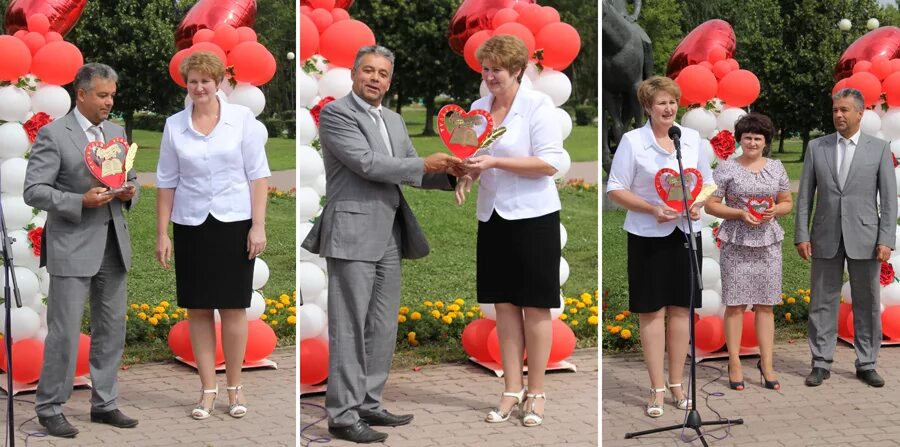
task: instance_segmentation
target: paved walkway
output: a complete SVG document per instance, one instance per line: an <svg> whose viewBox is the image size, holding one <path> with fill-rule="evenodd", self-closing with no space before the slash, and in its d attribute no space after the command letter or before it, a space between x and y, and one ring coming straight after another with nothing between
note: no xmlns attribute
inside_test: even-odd
<svg viewBox="0 0 900 447"><path fill-rule="evenodd" d="M804 339L791 344L780 344L775 346L775 369L783 388L778 392L760 387L755 357L746 358L742 361L746 387L743 392L728 389L725 360L709 360L701 363L697 370L698 410L703 421L716 420L715 411L727 418L743 418L744 425L730 427L730 436L720 441L708 437L709 444L715 446L880 446L900 446L900 423L897 416L900 410L900 347L883 347L880 352L878 370L886 380L885 388L871 388L855 378L855 355L852 347L839 341L831 378L818 388L807 387L802 383L809 370L809 349ZM699 441L684 443L679 441L679 430L648 435L635 440L624 440L624 433L682 423L686 413L676 409L671 402L671 395L667 395L664 415L656 420L643 415L643 406L649 397L647 373L640 355L603 356L602 443L603 447L700 445ZM705 432L720 437L728 434L720 427L704 427ZM708 393L725 393L720 396L703 397Z"/></svg>
<svg viewBox="0 0 900 447"><path fill-rule="evenodd" d="M67 419L81 431L75 439L29 436L26 442L26 433L44 433L44 429L37 422L33 410L34 392L16 394L15 412L17 445L76 446L127 446L131 447L187 445L196 446L296 446L295 403L295 347L278 348L269 358L279 364L277 369L245 370L242 377L249 408L248 415L241 419L233 419L228 415L224 373L217 375L220 391L215 410L209 419L198 421L190 419L190 410L195 406L200 394L199 378L193 369L174 361L136 365L119 371L119 407L128 415L140 420L139 426L133 429L120 429L90 422L89 409L90 389L77 388L63 410ZM5 421L6 407L5 401L0 410Z"/></svg>
<svg viewBox="0 0 900 447"><path fill-rule="evenodd" d="M597 420L597 396L598 354L596 349L576 350L570 360L578 369L577 373L561 372L548 375L546 392L548 397L544 425L534 428L523 427L518 419L496 424L484 423L483 418L487 411L497 404L502 388L502 380L473 363L426 366L417 371L407 370L394 370L389 378L384 395L387 409L395 413L413 413L416 419L409 425L395 428L377 427L390 435L383 445L392 447L469 446L486 447L529 446L573 446L594 447L598 445ZM323 405L324 394L301 399L300 429L312 425L301 434L300 445L352 446L357 444L337 440L327 443L327 439L311 444L305 438L325 438L329 436L323 410L307 404Z"/></svg>

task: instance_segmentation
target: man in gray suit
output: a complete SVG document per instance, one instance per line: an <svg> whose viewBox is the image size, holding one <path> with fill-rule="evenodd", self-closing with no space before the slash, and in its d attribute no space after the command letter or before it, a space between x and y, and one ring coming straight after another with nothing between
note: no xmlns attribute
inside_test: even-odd
<svg viewBox="0 0 900 447"><path fill-rule="evenodd" d="M453 190L456 178L445 173L448 169L460 175L458 158L440 152L420 159L412 146L403 118L380 104L390 85L394 56L388 49L378 46L360 48L352 72L352 93L326 105L321 112L319 132L326 172L327 200L324 210L302 245L305 249L326 258L328 270L329 375L326 399L330 433L339 438L362 443L383 441L388 436L369 427L408 425L414 415L393 415L382 407L382 394L390 368L396 340L401 280L401 258L414 259L429 254L428 244L400 189L401 184L425 188Z"/></svg>
<svg viewBox="0 0 900 447"><path fill-rule="evenodd" d="M120 192L114 193L99 183L88 170L84 156L89 141L106 141L115 137L125 138L124 128L107 120L116 90L117 75L113 69L103 64L89 63L80 68L75 77L76 106L70 113L43 127L39 132L33 145L26 172L24 198L28 205L48 212L42 242L41 263L51 275L47 302L48 333L45 342L44 361L36 396L35 408L40 422L52 436L73 437L79 432L62 415L62 406L71 395L85 300L90 297L91 338L90 357L90 375L92 383L91 422L107 423L122 428L132 428L139 422L124 415L117 407L117 375L125 340L125 317L127 302L127 272L131 266L130 239L123 211L137 202L136 174L132 171L127 174L127 186Z"/></svg>
<svg viewBox="0 0 900 447"><path fill-rule="evenodd" d="M897 215L897 191L892 156L888 142L860 132L860 124L864 111L864 101L861 93L854 89L842 89L833 96L833 122L837 132L811 141L807 149L797 202L795 242L799 254L805 260L811 259L811 295L808 330L809 343L812 355L812 370L805 380L806 386L817 386L829 378L836 342L836 323L845 261L849 270L854 322L854 344L857 355L856 377L874 387L883 387L884 381L875 370L881 339L880 298L880 264L889 259L894 246ZM809 226L814 196L817 196L811 231ZM877 198L880 194L880 208Z"/></svg>

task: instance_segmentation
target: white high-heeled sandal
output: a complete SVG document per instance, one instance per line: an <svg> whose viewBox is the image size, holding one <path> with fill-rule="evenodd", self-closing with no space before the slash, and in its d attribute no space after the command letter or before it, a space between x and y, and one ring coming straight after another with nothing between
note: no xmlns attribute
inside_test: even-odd
<svg viewBox="0 0 900 447"><path fill-rule="evenodd" d="M545 393L541 393L533 394L530 393L525 396L531 400L531 404L530 408L525 415L522 420L523 426L528 427L533 427L541 425L543 421L543 414L539 414L534 411L535 402L537 398L542 398L546 403L546 398Z"/></svg>
<svg viewBox="0 0 900 447"><path fill-rule="evenodd" d="M215 389L203 389L202 392L203 395L208 394L213 394L214 396L212 402L210 403L210 407L203 407L202 402L202 398L200 403L193 409L191 413L191 417L196 420L203 420L209 418L212 411L215 405L215 401L217 397L218 391L217 385Z"/></svg>
<svg viewBox="0 0 900 447"><path fill-rule="evenodd" d="M664 414L663 403L665 397L666 388L661 388L657 389L653 388L650 388L651 393L653 398L653 402L646 404L645 411L646 415L652 418L656 418L660 417ZM657 393L661 393L660 392L664 393L663 401L657 401Z"/></svg>
<svg viewBox="0 0 900 447"><path fill-rule="evenodd" d="M485 421L489 423L498 423L507 421L515 408L521 405L523 401L523 398L526 392L525 387L519 392L506 392L502 393L502 396L516 398L516 403L504 414L499 407L491 410L485 417Z"/></svg>
<svg viewBox="0 0 900 447"><path fill-rule="evenodd" d="M236 386L226 386L226 391L235 391L235 402L229 405L228 411L229 415L235 418L240 418L246 415L248 410L245 404L238 402L238 392L242 389L242 385L238 385Z"/></svg>
<svg viewBox="0 0 900 447"><path fill-rule="evenodd" d="M688 409L692 402L686 395L681 399L677 399L674 392L672 392L673 399L675 402L675 406L679 409L684 410ZM667 386L670 390L673 388L679 388L683 386L680 382L676 384L667 384Z"/></svg>

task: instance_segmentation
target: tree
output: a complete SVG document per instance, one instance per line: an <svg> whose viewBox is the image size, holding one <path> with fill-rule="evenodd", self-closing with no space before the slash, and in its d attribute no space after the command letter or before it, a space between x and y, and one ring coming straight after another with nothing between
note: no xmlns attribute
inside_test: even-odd
<svg viewBox="0 0 900 447"><path fill-rule="evenodd" d="M267 102L264 114L269 115L291 115L295 114L296 70L296 60L287 59L288 52L296 52L297 35L296 26L297 15L294 0L266 0L257 2L258 7L254 29L258 36L258 41L265 46L275 57L277 68L274 78L266 84L260 87L266 95Z"/></svg>
<svg viewBox="0 0 900 447"><path fill-rule="evenodd" d="M661 75L665 75L668 61L674 50L686 33L681 30L682 13L677 3L666 0L644 0L637 22L649 36L652 43L655 72Z"/></svg>

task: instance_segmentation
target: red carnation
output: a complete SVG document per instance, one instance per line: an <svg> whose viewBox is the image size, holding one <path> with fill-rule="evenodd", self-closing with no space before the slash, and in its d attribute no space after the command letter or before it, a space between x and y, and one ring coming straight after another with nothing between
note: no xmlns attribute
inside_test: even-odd
<svg viewBox="0 0 900 447"><path fill-rule="evenodd" d="M38 112L31 117L23 126L28 136L30 142L34 143L38 131L45 125L51 122L52 118L47 114L43 112Z"/></svg>
<svg viewBox="0 0 900 447"><path fill-rule="evenodd" d="M722 130L710 140L714 152L718 158L725 160L735 152L736 148L735 144L736 142L732 133L727 130Z"/></svg>
<svg viewBox="0 0 900 447"><path fill-rule="evenodd" d="M896 156L892 155L893 167L896 168L897 168L900 163L898 163L898 160Z"/></svg>
<svg viewBox="0 0 900 447"><path fill-rule="evenodd" d="M41 253L41 244L43 232L44 231L43 227L36 227L35 229L29 230L27 234L28 238L31 243L34 255L40 257Z"/></svg>
<svg viewBox="0 0 900 447"><path fill-rule="evenodd" d="M318 128L319 125L319 118L322 108L327 104L335 100L335 98L330 96L326 96L319 101L310 111L310 113L314 119L315 123Z"/></svg>
<svg viewBox="0 0 900 447"><path fill-rule="evenodd" d="M721 240L718 236L720 228L717 224L712 230L712 233L715 239L716 245L717 248L721 249Z"/></svg>
<svg viewBox="0 0 900 447"><path fill-rule="evenodd" d="M895 275L894 270L891 264L885 261L881 263L880 283L882 286L886 286L890 284L894 281Z"/></svg>

